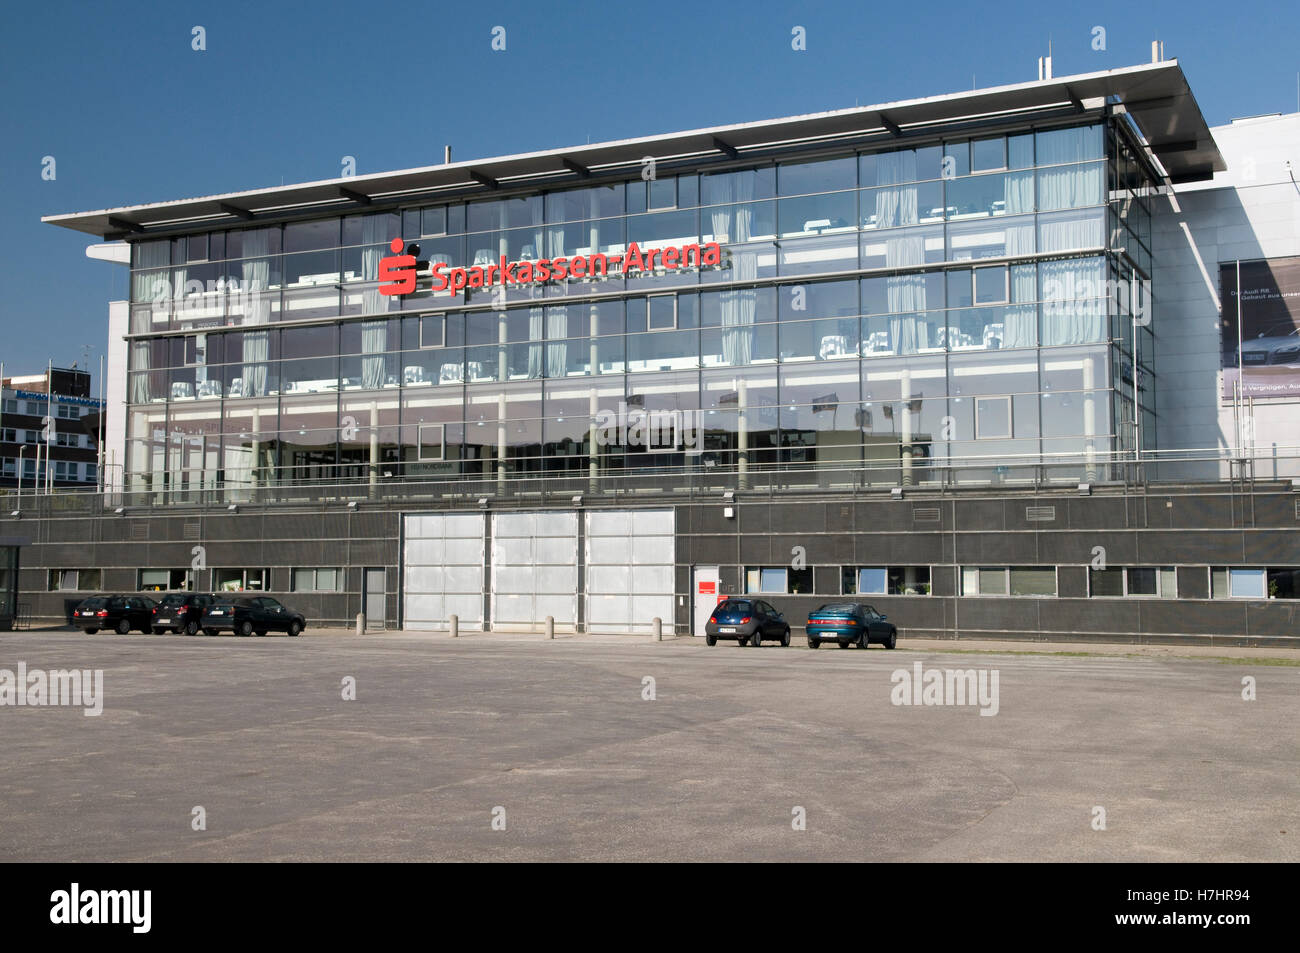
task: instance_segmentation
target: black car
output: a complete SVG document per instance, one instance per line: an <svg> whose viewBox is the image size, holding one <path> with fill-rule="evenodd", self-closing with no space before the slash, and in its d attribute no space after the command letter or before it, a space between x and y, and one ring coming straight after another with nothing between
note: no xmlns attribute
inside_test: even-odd
<svg viewBox="0 0 1300 953"><path fill-rule="evenodd" d="M216 635L219 631L230 630L241 636L257 635L264 636L270 631L283 631L292 636L298 636L305 627L305 616L284 606L274 598L262 596L242 597L219 597L204 613L201 624L206 635Z"/></svg>
<svg viewBox="0 0 1300 953"><path fill-rule="evenodd" d="M853 644L865 650L872 641L889 649L894 649L897 643L897 628L870 605L854 603L833 603L821 606L809 613L806 629L809 648L817 649L823 641L835 641L844 649Z"/></svg>
<svg viewBox="0 0 1300 953"><path fill-rule="evenodd" d="M84 600L73 610L73 623L87 634L94 634L103 629L111 629L120 634L128 634L133 628L147 634L152 630L153 611L155 604L152 599L141 596L117 595L92 596Z"/></svg>
<svg viewBox="0 0 1300 953"><path fill-rule="evenodd" d="M182 632L191 636L196 635L201 627L203 614L216 600L215 596L205 593L178 592L165 594L153 610L152 630L154 634L161 634L168 631L178 634Z"/></svg>
<svg viewBox="0 0 1300 953"><path fill-rule="evenodd" d="M713 611L705 628L706 644L713 647L719 639L737 641L741 646L748 645L759 646L763 639L778 641L784 646L790 645L790 628L782 614L769 604L759 599L741 598L728 598L719 603Z"/></svg>

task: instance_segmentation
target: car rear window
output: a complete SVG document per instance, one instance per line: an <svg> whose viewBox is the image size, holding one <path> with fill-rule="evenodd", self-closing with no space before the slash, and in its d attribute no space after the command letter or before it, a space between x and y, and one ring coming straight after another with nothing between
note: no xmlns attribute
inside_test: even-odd
<svg viewBox="0 0 1300 953"><path fill-rule="evenodd" d="M163 597L159 602L159 606L172 606L183 605L185 601L185 596L178 594L170 594Z"/></svg>
<svg viewBox="0 0 1300 953"><path fill-rule="evenodd" d="M81 607L89 609L92 608L97 609L103 607L107 601L102 597L93 597L85 599L81 604Z"/></svg>
<svg viewBox="0 0 1300 953"><path fill-rule="evenodd" d="M819 613L854 613L858 607L854 604L827 604L814 611L814 614Z"/></svg>
<svg viewBox="0 0 1300 953"><path fill-rule="evenodd" d="M725 601L717 607L717 611L727 611L738 612L752 611L752 603L745 601Z"/></svg>

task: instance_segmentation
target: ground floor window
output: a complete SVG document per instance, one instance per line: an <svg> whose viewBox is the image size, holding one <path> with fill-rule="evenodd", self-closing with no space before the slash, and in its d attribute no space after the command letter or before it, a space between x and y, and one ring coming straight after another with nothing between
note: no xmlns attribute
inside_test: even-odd
<svg viewBox="0 0 1300 953"><path fill-rule="evenodd" d="M48 591L86 591L97 590L101 588L101 571L97 569L50 569L48 573Z"/></svg>
<svg viewBox="0 0 1300 953"><path fill-rule="evenodd" d="M843 566L841 572L841 594L929 595L931 591L930 566L861 567L857 566Z"/></svg>
<svg viewBox="0 0 1300 953"><path fill-rule="evenodd" d="M813 572L811 568L796 569L787 567L750 567L745 568L746 593L779 593L804 594L813 592Z"/></svg>
<svg viewBox="0 0 1300 953"><path fill-rule="evenodd" d="M293 592L337 592L343 590L343 571L339 568L299 568L293 570Z"/></svg>
<svg viewBox="0 0 1300 953"><path fill-rule="evenodd" d="M1210 567L1211 595L1214 599L1230 598L1275 599L1300 599L1300 567Z"/></svg>
<svg viewBox="0 0 1300 953"><path fill-rule="evenodd" d="M1005 567L975 567L963 566L961 572L962 596L994 595L1009 596L1055 596L1057 591L1056 568L1031 566Z"/></svg>
<svg viewBox="0 0 1300 953"><path fill-rule="evenodd" d="M183 569L139 569L137 591L147 592L152 591L193 591L195 584L195 574L193 570Z"/></svg>
<svg viewBox="0 0 1300 953"><path fill-rule="evenodd" d="M1089 594L1094 597L1150 597L1172 599L1177 597L1176 573L1174 567L1108 567L1104 569L1089 569Z"/></svg>
<svg viewBox="0 0 1300 953"><path fill-rule="evenodd" d="M214 590L221 592L228 592L252 590L257 591L266 591L269 587L270 569L214 569L213 574L213 580Z"/></svg>

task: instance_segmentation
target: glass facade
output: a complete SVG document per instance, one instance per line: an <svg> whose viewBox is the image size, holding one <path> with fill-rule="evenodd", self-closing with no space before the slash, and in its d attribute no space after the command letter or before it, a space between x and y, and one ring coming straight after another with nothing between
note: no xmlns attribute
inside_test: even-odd
<svg viewBox="0 0 1300 953"><path fill-rule="evenodd" d="M129 355L127 491L235 491L259 486L398 478L429 480L696 470L717 474L802 470L832 481L896 484L1112 479L1116 463L1154 435L1150 277L1150 181L1117 127L1094 123L740 168L226 231L133 243ZM413 295L381 295L378 263L399 236L422 261L460 267L539 259L715 242L724 248L722 263L434 294L426 277Z"/></svg>

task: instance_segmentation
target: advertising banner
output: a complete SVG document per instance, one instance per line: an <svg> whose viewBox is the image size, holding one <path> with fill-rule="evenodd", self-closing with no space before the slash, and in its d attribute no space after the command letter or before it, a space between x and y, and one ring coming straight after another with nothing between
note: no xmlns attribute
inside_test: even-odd
<svg viewBox="0 0 1300 953"><path fill-rule="evenodd" d="M1232 398L1240 370L1243 397L1280 397L1300 395L1300 256L1262 260L1220 263L1223 397ZM1238 266L1240 270L1240 295L1237 283ZM1242 329L1238 337L1238 312Z"/></svg>

